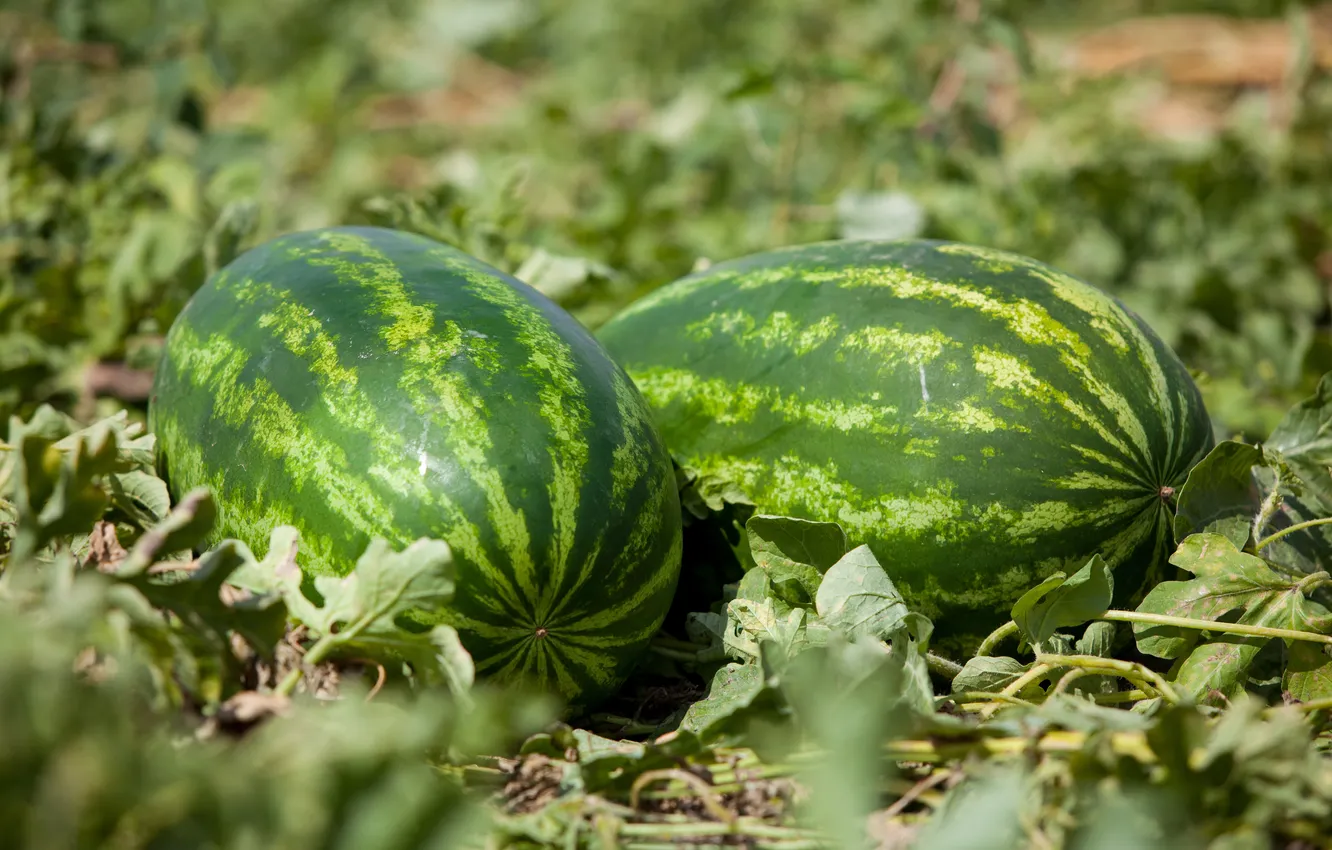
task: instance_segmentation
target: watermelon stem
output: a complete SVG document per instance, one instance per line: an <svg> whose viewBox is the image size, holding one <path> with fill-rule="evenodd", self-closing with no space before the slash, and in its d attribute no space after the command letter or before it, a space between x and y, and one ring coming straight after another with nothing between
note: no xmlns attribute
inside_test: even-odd
<svg viewBox="0 0 1332 850"><path fill-rule="evenodd" d="M1237 623L1228 623L1158 614L1151 614L1131 611L1109 610L1098 619L1169 626L1225 633L1317 642L1332 645L1332 636L1312 632ZM1309 578L1321 577L1320 581L1328 581L1330 577L1325 572Z"/></svg>
<svg viewBox="0 0 1332 850"><path fill-rule="evenodd" d="M1086 748L1089 733L1077 731L1056 730L1045 733L1035 740L1028 736L1019 736L1003 738L982 738L962 741L910 740L897 740L887 743L885 755L889 760L935 763L960 760L976 754L991 756L1022 756L1032 753L1080 752ZM1105 736L1114 754L1132 757L1145 764L1157 763L1158 758L1148 743L1145 733L1138 731L1115 731Z"/></svg>
<svg viewBox="0 0 1332 850"><path fill-rule="evenodd" d="M932 672L951 682L961 672L963 667L949 659L931 652L927 652L925 658L927 667Z"/></svg>
<svg viewBox="0 0 1332 850"><path fill-rule="evenodd" d="M1165 679L1158 673L1141 664L1096 656L1040 654L1032 668L1008 685L1001 693L1007 696L1015 696L1027 687L1044 679L1059 668L1070 668L1087 673L1117 675L1145 690L1155 691L1169 703L1176 704L1180 702L1179 696ZM987 716L997 710L1000 706L994 705L981 712Z"/></svg>
<svg viewBox="0 0 1332 850"><path fill-rule="evenodd" d="M1255 554L1267 546L1290 534L1310 528L1323 525L1332 524L1332 518L1320 518L1298 523L1278 531L1257 542L1254 547Z"/></svg>
<svg viewBox="0 0 1332 850"><path fill-rule="evenodd" d="M990 655L998 644L1008 637L1018 632L1018 627L1015 621L1010 620L989 634L982 642L977 650L976 655L981 657Z"/></svg>

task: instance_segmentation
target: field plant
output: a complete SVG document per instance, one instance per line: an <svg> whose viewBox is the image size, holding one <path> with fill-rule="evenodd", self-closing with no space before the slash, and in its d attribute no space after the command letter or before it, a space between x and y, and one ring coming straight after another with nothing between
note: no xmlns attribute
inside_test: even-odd
<svg viewBox="0 0 1332 850"><path fill-rule="evenodd" d="M0 11L0 476L0 842L14 848L478 847L1073 848L1164 846L1213 850L1332 847L1332 337L1329 333L1332 85L1324 66L1332 33L1324 7L1258 2L1116 2L1078 8L1055 2L512 0L231 0L15 0ZM405 629L402 611L447 607L456 587L448 543L371 544L347 579L305 581L296 529L277 528L264 551L213 538L215 493L169 497L143 417L164 334L195 289L244 249L281 232L336 223L383 224L445 241L530 283L594 328L649 290L712 262L791 243L856 236L949 238L1023 252L1097 283L1133 306L1198 374L1219 442L1173 497L1172 575L1133 606L1111 607L1115 576L1098 558L1028 589L972 658L951 657L932 643L933 623L905 603L884 563L836 524L785 517L681 475L686 564L675 608L634 678L606 704L576 715L543 695L489 684L450 628ZM1158 63L1096 74L1118 21L1163 14L1192 34L1244 32L1276 49L1209 76Z"/></svg>

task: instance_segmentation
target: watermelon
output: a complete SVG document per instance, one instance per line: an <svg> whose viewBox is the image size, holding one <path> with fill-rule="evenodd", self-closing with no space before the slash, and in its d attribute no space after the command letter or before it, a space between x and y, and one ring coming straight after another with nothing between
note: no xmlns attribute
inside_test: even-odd
<svg viewBox="0 0 1332 850"><path fill-rule="evenodd" d="M275 525L294 525L301 534L300 565L307 575L345 575L373 537L400 548L423 536L450 544L457 564L457 595L444 621L457 628L482 677L535 682L580 705L593 703L621 683L667 614L678 578L681 554L680 507L672 463L642 397L589 332L536 290L450 247L413 234L378 228L340 227L284 235L247 252L208 280L171 326L153 388L149 417L165 475L175 496L204 485L216 493L220 516L215 534L264 548Z"/></svg>
<svg viewBox="0 0 1332 850"><path fill-rule="evenodd" d="M965 244L912 240L835 242L798 246L724 262L665 286L632 305L597 332L642 391L677 463L710 486L734 485L763 512L842 523L851 542L868 544L914 609L934 619L940 644L963 650L1004 619L1020 594L1056 570L1076 570L1098 552L1115 572L1117 601L1133 599L1160 573L1172 544L1172 500L1186 473L1213 445L1213 432L1198 389L1181 361L1141 319L1101 290L1027 257Z"/></svg>

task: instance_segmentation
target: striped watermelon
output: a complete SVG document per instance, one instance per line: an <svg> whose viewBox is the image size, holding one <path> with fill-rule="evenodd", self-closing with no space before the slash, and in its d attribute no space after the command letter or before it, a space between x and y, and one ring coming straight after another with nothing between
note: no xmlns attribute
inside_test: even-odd
<svg viewBox="0 0 1332 850"><path fill-rule="evenodd" d="M217 493L221 516L217 533L262 548L275 525L292 524L302 533L301 567L309 574L345 574L374 535L400 547L424 535L448 541L458 564L458 591L448 622L457 627L482 676L534 680L580 705L595 701L621 682L667 613L678 577L681 540L680 511L673 468L641 395L590 334L536 290L452 248L418 236L379 228L334 228L283 236L247 252L209 280L175 321L168 335L151 402L150 422L173 493L207 485Z"/></svg>
<svg viewBox="0 0 1332 850"><path fill-rule="evenodd" d="M678 464L738 487L763 511L842 523L854 543L868 543L915 609L935 619L938 636L955 650L973 646L975 637L1001 622L1018 595L1056 569L1077 568L1099 551L1116 571L1118 600L1125 602L1158 573L1171 542L1171 495L1214 441L1198 389L1179 360L1147 326L1115 299L1046 265L1012 254L954 243L849 241L796 247L726 262L661 288L629 308L599 330L599 337L642 390Z"/></svg>

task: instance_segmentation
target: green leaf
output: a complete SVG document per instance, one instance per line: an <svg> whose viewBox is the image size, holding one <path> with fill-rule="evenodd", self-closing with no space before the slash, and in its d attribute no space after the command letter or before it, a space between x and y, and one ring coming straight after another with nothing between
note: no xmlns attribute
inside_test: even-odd
<svg viewBox="0 0 1332 850"><path fill-rule="evenodd" d="M1332 371L1322 376L1313 395L1292 406L1267 439L1267 446L1277 451L1315 491L1323 501L1332 502L1332 478L1328 471L1332 464Z"/></svg>
<svg viewBox="0 0 1332 850"><path fill-rule="evenodd" d="M1245 676L1255 657L1267 640L1259 637L1226 634L1195 647L1175 672L1174 683L1177 689L1201 701L1213 701L1213 695L1218 694L1228 700L1233 700L1244 692Z"/></svg>
<svg viewBox="0 0 1332 850"><path fill-rule="evenodd" d="M803 763L800 776L811 789L810 815L833 840L833 847L856 847L863 838L863 825L879 798L878 789L891 767L879 756L879 747L891 737L906 736L927 725L933 714L934 697L923 653L932 627L922 616L914 615L890 636L891 648L868 636L848 638L836 633L828 645L798 657L786 668L781 686L789 704L795 710L799 728L822 751Z"/></svg>
<svg viewBox="0 0 1332 850"><path fill-rule="evenodd" d="M1218 621L1218 631L1223 631L1222 617L1238 611L1237 623L1323 633L1332 623L1332 612L1305 596L1305 585L1274 572L1262 559L1240 551L1224 535L1207 533L1188 537L1171 558L1171 563L1195 575L1192 580L1165 582L1152 589L1139 607L1139 612ZM1257 636L1223 635L1210 642L1195 646L1201 636L1197 630L1143 623L1132 624L1139 651L1165 659L1186 656L1175 675L1176 682L1190 695L1201 698L1214 691L1229 697L1237 696L1244 684L1244 678L1257 653L1270 639Z"/></svg>
<svg viewBox="0 0 1332 850"><path fill-rule="evenodd" d="M889 705L900 705L919 717L928 717L934 713L934 692L926 659L926 654L933 629L933 623L921 614L913 612L907 614L887 636L891 651L885 664L885 669L894 682L893 697Z"/></svg>
<svg viewBox="0 0 1332 850"><path fill-rule="evenodd" d="M317 576L313 583L324 604L318 606L304 595L300 570L295 566L289 550L276 554L284 569L275 573L294 617L307 626L318 639L305 658L313 664L334 653L351 653L382 659L396 659L410 664L418 677L442 680L461 694L469 688L475 676L472 661L452 628L441 624L424 633L404 629L398 619L404 615L428 616L443 612L454 597L455 567L451 550L444 541L422 538L396 553L382 537L373 540L346 577ZM294 534L275 535L275 543L295 542ZM252 580L262 583L266 572L258 567L251 574Z"/></svg>
<svg viewBox="0 0 1332 850"><path fill-rule="evenodd" d="M455 628L441 625L433 628L430 633L430 641L434 648L434 661L444 680L455 695L462 696L470 691L475 680L475 668L472 658L463 645Z"/></svg>
<svg viewBox="0 0 1332 850"><path fill-rule="evenodd" d="M709 649L705 651L711 655L724 648L728 624L726 613L708 612L692 612L687 615L685 625L687 638L693 643L706 645Z"/></svg>
<svg viewBox="0 0 1332 850"><path fill-rule="evenodd" d="M771 582L771 593L788 605L812 608L824 572L846 553L846 536L840 525L771 515L756 515L747 520L746 527L750 554L756 569L766 572Z"/></svg>
<svg viewBox="0 0 1332 850"><path fill-rule="evenodd" d="M150 528L135 544L118 567L117 574L125 578L140 575L156 562L159 553L170 554L189 549L202 542L213 528L217 515L216 505L210 491L200 488L189 492L164 520ZM228 570L228 575L236 569L237 565Z"/></svg>
<svg viewBox="0 0 1332 850"><path fill-rule="evenodd" d="M113 473L109 477L112 504L123 512L138 526L146 529L163 520L170 513L170 498L166 484L155 475L137 470L121 473Z"/></svg>
<svg viewBox="0 0 1332 850"><path fill-rule="evenodd" d="M814 608L818 590L822 582L822 576L815 568L802 564L789 563L777 565L767 569L757 568L749 572L763 571L769 575L770 593L791 607Z"/></svg>
<svg viewBox="0 0 1332 850"><path fill-rule="evenodd" d="M1175 539L1182 540L1193 533L1210 532L1223 535L1238 548L1244 548L1249 542L1253 521L1261 500L1253 473L1253 466L1265 463L1264 452L1260 448L1236 441L1219 442L1209 454L1192 469L1178 494L1174 527Z"/></svg>
<svg viewBox="0 0 1332 850"><path fill-rule="evenodd" d="M862 545L849 552L828 569L817 592L816 603L818 613L827 627L854 636L886 637L900 627L909 612L902 597L867 545Z"/></svg>
<svg viewBox="0 0 1332 850"><path fill-rule="evenodd" d="M770 569L781 566L808 565L823 574L847 553L847 537L841 525L831 522L818 522L781 516L754 515L746 523L752 557L756 565Z"/></svg>
<svg viewBox="0 0 1332 850"><path fill-rule="evenodd" d="M1065 579L1062 573L1056 573L1022 596L1012 609L1012 617L1026 641L1037 646L1050 638L1058 628L1077 626L1103 615L1110 605L1113 597L1113 576L1099 553L1077 572Z"/></svg>
<svg viewBox="0 0 1332 850"><path fill-rule="evenodd" d="M197 568L181 577L165 581L140 573L116 573L117 578L133 586L157 607L171 611L197 632L214 637L220 641L230 630L238 633L261 654L270 655L285 629L287 612L278 595L255 597L235 602L224 602L221 591L231 574L254 556L238 541L227 540L200 556Z"/></svg>
<svg viewBox="0 0 1332 850"><path fill-rule="evenodd" d="M954 679L951 685L952 693L975 692L998 692L1009 686L1027 672L1031 665L1022 663L1013 658L1004 656L977 656L968 660L959 674ZM1039 683L1033 683L1031 687L1017 696L1032 695L1039 691Z"/></svg>
<svg viewBox="0 0 1332 850"><path fill-rule="evenodd" d="M290 579L298 575L297 558L299 551L299 533L295 527L285 526L276 526L270 534L268 550L263 560L259 561L252 558L238 568L228 579L229 584L257 594L278 592L283 594L290 585ZM292 613L301 619L297 609L309 616L316 616L310 603L303 595L287 593L289 606L296 603Z"/></svg>
<svg viewBox="0 0 1332 850"><path fill-rule="evenodd" d="M754 510L753 502L736 483L728 479L701 474L696 470L687 467L676 470L681 483L680 495L682 506L690 516L700 519L707 519L710 515L722 513L733 507L742 516L751 516Z"/></svg>
<svg viewBox="0 0 1332 850"><path fill-rule="evenodd" d="M741 658L759 658L761 643L770 642L778 646L784 657L794 657L809 645L808 612L800 608L788 608L782 614L772 599L757 601L739 597L727 605L728 628L723 642L729 655Z"/></svg>
<svg viewBox="0 0 1332 850"><path fill-rule="evenodd" d="M84 534L112 503L122 506L130 517L144 527L153 523L152 513L128 498L119 501L120 482L126 481L150 502L160 504L162 491L150 482L152 436L134 437L141 426L127 423L124 411L76 431L72 419L43 404L27 424L14 417L10 424L9 443L0 477L7 499L0 499L3 513L12 517L14 562L24 562L61 536Z"/></svg>
<svg viewBox="0 0 1332 850"><path fill-rule="evenodd" d="M444 609L453 598L455 572L452 553L447 544L439 540L423 539L416 541L400 552L393 551L386 540L378 537L371 542L350 573L343 577L319 576L314 579L315 587L324 601L321 607L307 611L306 625L324 635L335 635L343 641L364 633L401 631L394 620L401 615L412 611L435 612ZM294 574L288 574L287 583L295 581Z"/></svg>
<svg viewBox="0 0 1332 850"><path fill-rule="evenodd" d="M1114 642L1118 624L1114 622L1098 621L1090 624L1075 645L1075 654L1109 658L1113 657ZM1112 676L1084 676L1072 683L1071 690L1079 693L1096 694L1114 693L1118 688L1116 678Z"/></svg>
<svg viewBox="0 0 1332 850"><path fill-rule="evenodd" d="M1189 581L1166 581L1153 588L1138 608L1139 612L1218 621L1227 613L1238 610L1243 612L1237 622L1283 628L1313 630L1310 625L1332 615L1321 605L1306 598L1300 583L1275 572L1261 558L1239 551L1229 539L1219 534L1206 533L1189 536L1170 559L1170 563L1195 575ZM1133 629L1139 651L1162 658L1176 658L1188 649L1197 638L1197 632L1176 627L1134 622Z"/></svg>
<svg viewBox="0 0 1332 850"><path fill-rule="evenodd" d="M1016 624L1020 618L1026 618L1030 610L1049 592L1065 583L1068 577L1064 571L1058 571L1046 577L1037 585L1024 593L1014 604L1010 611L1010 616Z"/></svg>
<svg viewBox="0 0 1332 850"><path fill-rule="evenodd" d="M1295 699L1304 702L1332 698L1332 647L1325 644L1292 640L1281 687Z"/></svg>
<svg viewBox="0 0 1332 850"><path fill-rule="evenodd" d="M739 713L751 708L767 686L762 666L757 663L731 663L720 669L714 675L706 697L693 703L686 712L680 724L681 729L695 734L705 741L715 740L724 723Z"/></svg>

